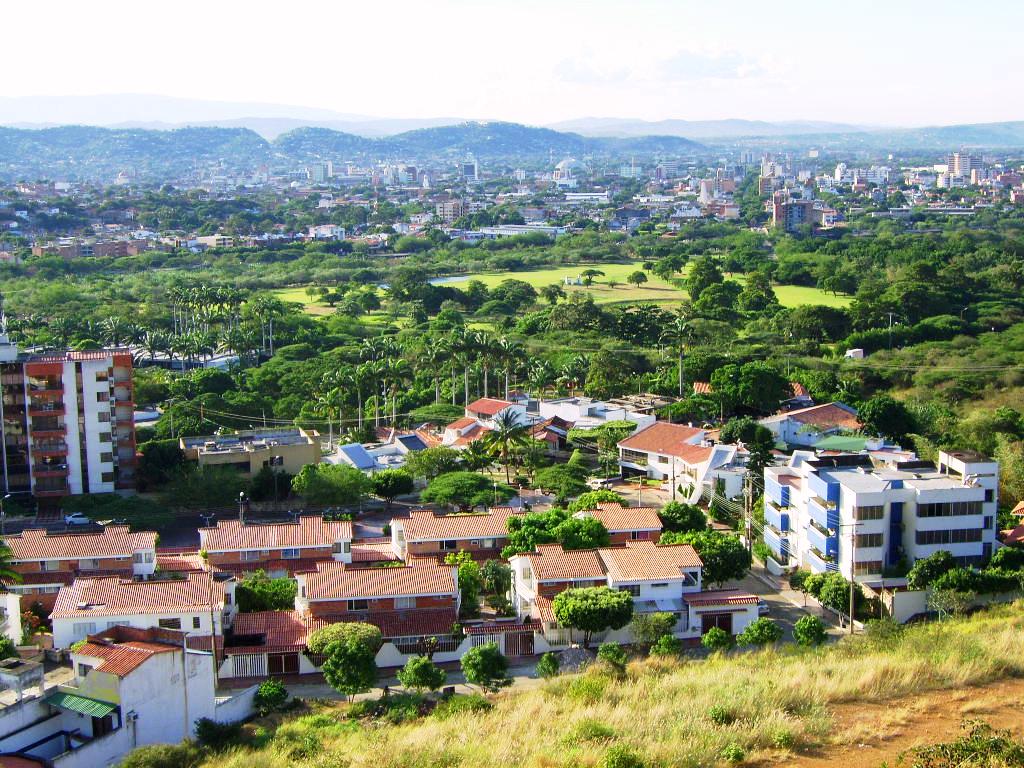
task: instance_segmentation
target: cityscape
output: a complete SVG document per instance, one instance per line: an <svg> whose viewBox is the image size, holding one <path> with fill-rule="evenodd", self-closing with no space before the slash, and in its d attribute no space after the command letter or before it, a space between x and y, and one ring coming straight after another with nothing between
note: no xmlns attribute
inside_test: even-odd
<svg viewBox="0 0 1024 768"><path fill-rule="evenodd" d="M972 71L924 72L911 41L955 24L971 35L1024 20L1021 8L992 0L969 16L953 3L867 4L856 20L828 4L722 9L654 1L506 5L440 0L435 12L398 0L364 8L207 8L210 34L223 37L204 60L180 61L184 6L127 7L101 19L99 4L12 9L10 53L20 61L52 29L53 55L0 90L0 768L503 765L632 768L711 765L1020 766L1024 742L1024 121L1010 93L1024 53L1000 44ZM241 66L255 37L275 27L280 59ZM110 46L152 27L152 50L133 64ZM338 50L331 56L308 38L318 11ZM398 23L418 35L385 43L379 33ZM817 45L845 25L843 55ZM71 55L83 31L97 44L94 56Z"/></svg>

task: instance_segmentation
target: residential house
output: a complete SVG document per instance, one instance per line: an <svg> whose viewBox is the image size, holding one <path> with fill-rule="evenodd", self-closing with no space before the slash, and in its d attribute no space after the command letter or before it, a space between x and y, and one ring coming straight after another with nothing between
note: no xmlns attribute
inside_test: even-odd
<svg viewBox="0 0 1024 768"><path fill-rule="evenodd" d="M779 413L759 420L761 424L770 430L777 441L796 447L814 447L822 438L840 433L858 431L862 425L858 418L856 409L838 402L823 404Z"/></svg>
<svg viewBox="0 0 1024 768"><path fill-rule="evenodd" d="M11 552L10 566L23 577L19 583L5 585L8 591L24 596L26 608L38 601L47 612L53 607L61 587L71 584L75 577L82 575L119 575L126 578L151 576L156 570L156 534L152 532L132 532L128 526L108 525L99 533L50 533L43 529L26 529L21 534L2 537Z"/></svg>
<svg viewBox="0 0 1024 768"><path fill-rule="evenodd" d="M200 467L211 466L229 466L252 478L264 467L279 469L292 475L298 474L305 465L319 463L321 455L319 435L316 431L297 428L283 428L277 429L244 431L219 435L180 438L179 444L187 460L196 461Z"/></svg>
<svg viewBox="0 0 1024 768"><path fill-rule="evenodd" d="M596 509L577 512L573 517L591 517L600 521L608 531L612 544L622 544L632 541L657 541L660 537L663 525L656 509L652 507L630 507L618 502L600 502Z"/></svg>
<svg viewBox="0 0 1024 768"><path fill-rule="evenodd" d="M374 443L351 443L338 446L333 454L323 458L325 462L335 464L345 464L370 474L380 470L404 467L409 454L426 449L428 445L424 436L416 432L399 434L392 430L387 430L388 433L382 441Z"/></svg>
<svg viewBox="0 0 1024 768"><path fill-rule="evenodd" d="M215 527L199 528L201 550L205 552L210 565L216 569L233 573L241 573L260 569L272 576L293 575L297 571L314 569L317 562L325 560L352 562L352 524L347 521L325 521L321 515L299 515L295 521L266 523L243 523L237 520L218 521Z"/></svg>
<svg viewBox="0 0 1024 768"><path fill-rule="evenodd" d="M876 465L868 453L814 456L806 452L796 452L787 465L765 468L765 516L764 539L779 567L801 567L816 572L839 571L846 579L878 579L887 568L913 562L945 549L963 566L986 563L995 548L998 504L998 463L973 452L939 452L938 462L907 461Z"/></svg>
<svg viewBox="0 0 1024 768"><path fill-rule="evenodd" d="M230 624L235 611L234 580L212 579L211 574L191 572L182 578L134 580L120 576L80 577L61 589L50 617L53 628L54 648L64 649L89 635L122 625L145 629L152 627L183 630L195 635L223 634L223 627Z"/></svg>
<svg viewBox="0 0 1024 768"><path fill-rule="evenodd" d="M526 411L526 404L520 401L515 402L492 398L480 398L466 405L463 418L457 420L446 426L442 440L443 445L457 449L462 448L480 438L494 428L495 420L504 414L510 414L518 424L526 426L529 422Z"/></svg>
<svg viewBox="0 0 1024 768"><path fill-rule="evenodd" d="M397 517L392 520L391 527L392 549L397 557L404 560L419 557L441 558L449 552L468 551L477 559L483 560L499 558L502 550L507 544L507 521L511 516L524 514L521 510L505 507L492 507L487 512L468 514L443 514L429 510L413 510L407 518Z"/></svg>
<svg viewBox="0 0 1024 768"><path fill-rule="evenodd" d="M538 402L538 412L541 419L559 418L577 428L593 428L609 422L620 421L630 421L636 423L639 429L649 426L657 420L654 414L640 410L627 401L609 402L582 396L577 396Z"/></svg>

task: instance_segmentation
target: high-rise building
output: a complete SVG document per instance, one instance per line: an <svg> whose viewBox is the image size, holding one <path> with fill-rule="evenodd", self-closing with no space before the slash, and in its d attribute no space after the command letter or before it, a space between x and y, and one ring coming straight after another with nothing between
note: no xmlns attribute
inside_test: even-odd
<svg viewBox="0 0 1024 768"><path fill-rule="evenodd" d="M479 179L479 166L477 160L473 159L469 159L462 162L460 169L461 174L466 180L475 181Z"/></svg>
<svg viewBox="0 0 1024 768"><path fill-rule="evenodd" d="M32 493L39 500L72 494L103 493L134 487L136 450L131 352L121 349L30 355L21 354L5 333L0 333L0 415L4 448L1 453L0 479L4 493Z"/></svg>
<svg viewBox="0 0 1024 768"><path fill-rule="evenodd" d="M947 162L947 171L950 176L970 178L973 170L981 170L983 167L981 157L967 153L960 152L956 152L949 155Z"/></svg>

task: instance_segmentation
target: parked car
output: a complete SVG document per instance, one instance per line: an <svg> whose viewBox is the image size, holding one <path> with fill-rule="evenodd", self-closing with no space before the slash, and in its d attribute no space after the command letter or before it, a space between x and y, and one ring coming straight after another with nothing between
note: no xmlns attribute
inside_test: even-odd
<svg viewBox="0 0 1024 768"><path fill-rule="evenodd" d="M610 478L592 478L587 481L587 485L593 490L609 489L621 478L615 477Z"/></svg>
<svg viewBox="0 0 1024 768"><path fill-rule="evenodd" d="M767 615L770 611L770 605L764 598L758 598L758 615L761 616Z"/></svg>
<svg viewBox="0 0 1024 768"><path fill-rule="evenodd" d="M87 525L92 523L91 519L84 514L79 512L68 514L64 514L64 523L69 526L76 525Z"/></svg>

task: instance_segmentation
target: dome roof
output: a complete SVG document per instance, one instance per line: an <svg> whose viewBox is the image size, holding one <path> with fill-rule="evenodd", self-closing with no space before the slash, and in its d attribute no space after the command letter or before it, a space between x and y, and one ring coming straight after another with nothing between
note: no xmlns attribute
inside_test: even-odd
<svg viewBox="0 0 1024 768"><path fill-rule="evenodd" d="M571 170L579 165L575 159L571 158L565 158L556 165L555 168L557 170Z"/></svg>

